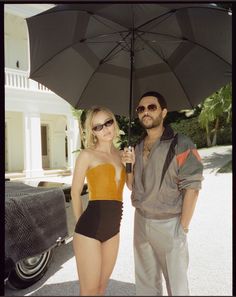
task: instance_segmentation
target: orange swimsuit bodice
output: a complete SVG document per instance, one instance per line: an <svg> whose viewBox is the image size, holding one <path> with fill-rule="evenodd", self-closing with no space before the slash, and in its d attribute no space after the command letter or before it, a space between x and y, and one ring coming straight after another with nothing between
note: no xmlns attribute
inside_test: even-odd
<svg viewBox="0 0 236 297"><path fill-rule="evenodd" d="M110 163L103 163L98 165L87 170L87 174L86 174L88 186L89 194L89 200L115 200L122 201L122 197L125 180L125 175L126 175L124 166L122 167L120 175L120 179L116 181L116 170L114 165Z"/></svg>

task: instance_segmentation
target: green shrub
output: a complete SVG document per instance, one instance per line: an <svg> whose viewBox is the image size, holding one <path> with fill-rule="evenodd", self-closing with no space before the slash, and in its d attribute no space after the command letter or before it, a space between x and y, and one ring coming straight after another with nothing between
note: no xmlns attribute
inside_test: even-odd
<svg viewBox="0 0 236 297"><path fill-rule="evenodd" d="M225 145L232 144L232 127L230 126L226 126L222 128L221 128L219 132L218 131L217 140L217 144L220 145Z"/></svg>
<svg viewBox="0 0 236 297"><path fill-rule="evenodd" d="M197 148L200 148L207 147L206 136L206 131L202 128L200 126L198 121L198 117L194 117L187 119L176 122L170 124L175 131L183 134L191 138L194 143L195 143ZM232 144L232 129L231 124L223 125L223 123L221 123L221 128L218 132L217 137L217 145L223 145ZM214 124L210 123L209 127L210 131L214 128ZM213 136L211 132L211 141Z"/></svg>
<svg viewBox="0 0 236 297"><path fill-rule="evenodd" d="M171 126L176 132L181 133L191 138L192 140L195 144L197 148L207 147L206 138L206 134L205 130L201 128L198 122L198 117L194 117L188 119L182 120L178 122L172 123L170 124Z"/></svg>

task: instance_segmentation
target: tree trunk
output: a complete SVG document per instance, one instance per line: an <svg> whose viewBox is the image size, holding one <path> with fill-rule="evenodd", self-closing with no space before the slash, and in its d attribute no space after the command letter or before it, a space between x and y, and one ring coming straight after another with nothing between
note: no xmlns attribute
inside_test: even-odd
<svg viewBox="0 0 236 297"><path fill-rule="evenodd" d="M207 146L210 147L212 145L210 137L209 128L207 123L205 129L206 127L206 136Z"/></svg>
<svg viewBox="0 0 236 297"><path fill-rule="evenodd" d="M208 133L206 134L207 142L207 146L209 147L213 146L212 145L210 137L210 134Z"/></svg>
<svg viewBox="0 0 236 297"><path fill-rule="evenodd" d="M212 145L213 146L217 145L217 135L219 127L219 118L216 118L215 126L214 130L214 134L213 138Z"/></svg>

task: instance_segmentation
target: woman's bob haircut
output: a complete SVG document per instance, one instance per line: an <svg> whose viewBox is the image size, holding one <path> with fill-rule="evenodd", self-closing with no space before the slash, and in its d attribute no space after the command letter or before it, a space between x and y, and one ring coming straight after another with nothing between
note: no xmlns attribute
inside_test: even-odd
<svg viewBox="0 0 236 297"><path fill-rule="evenodd" d="M115 116L111 110L105 107L97 106L95 106L88 110L86 114L86 118L84 128L85 126L85 139L84 137L85 142L84 144L85 148L93 148L95 147L97 143L97 139L92 129L93 128L92 123L94 117L97 113L102 112L108 113L107 114L108 116L112 118L114 122L115 132L114 138L113 141L114 145L116 143L118 139L120 134L120 130L117 122Z"/></svg>

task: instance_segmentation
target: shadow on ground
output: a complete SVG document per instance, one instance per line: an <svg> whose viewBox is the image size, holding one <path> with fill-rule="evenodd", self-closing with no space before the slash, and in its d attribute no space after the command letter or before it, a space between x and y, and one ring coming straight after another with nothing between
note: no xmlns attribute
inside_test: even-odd
<svg viewBox="0 0 236 297"><path fill-rule="evenodd" d="M209 156L202 157L202 160L204 165L204 169L210 170L211 171L215 171L219 169L226 164L232 159L232 150L230 149L226 149L224 153L225 154L217 153L213 153Z"/></svg>
<svg viewBox="0 0 236 297"><path fill-rule="evenodd" d="M36 291L26 295L31 296L79 296L79 282L77 281L72 281L70 282L47 284L40 288ZM111 279L107 288L105 296L134 296L135 294L135 285L131 283L124 282L118 281Z"/></svg>

